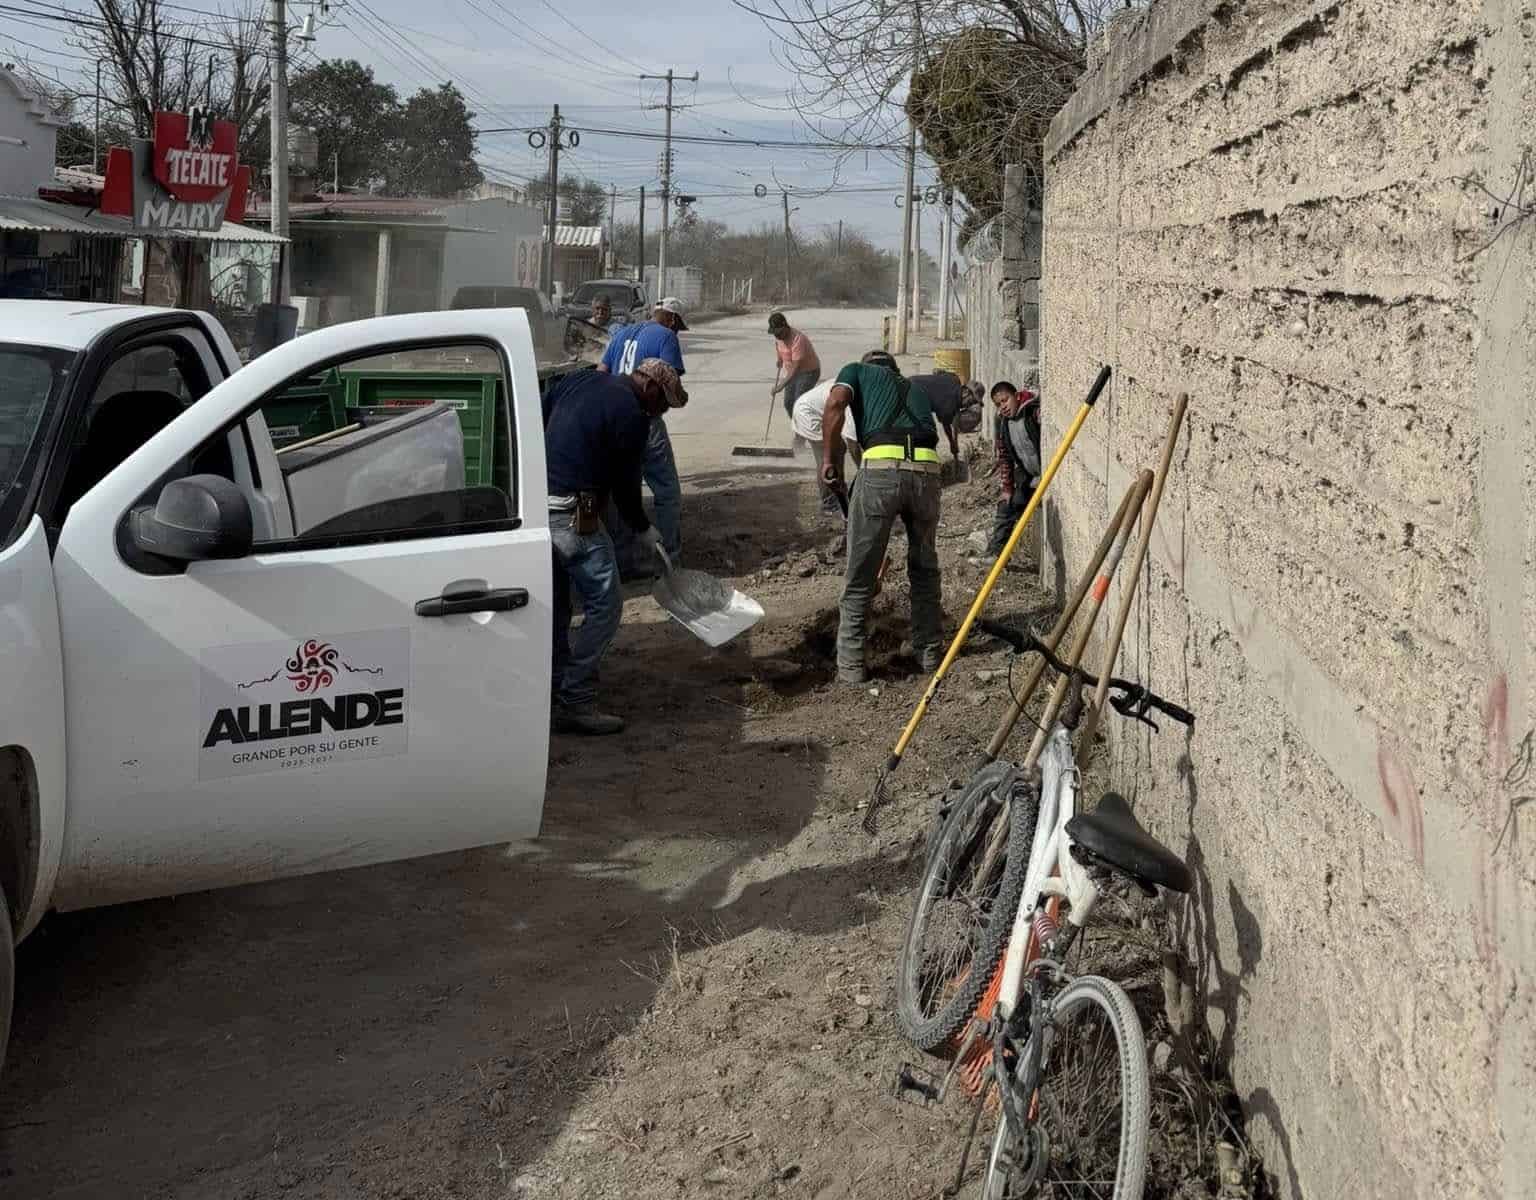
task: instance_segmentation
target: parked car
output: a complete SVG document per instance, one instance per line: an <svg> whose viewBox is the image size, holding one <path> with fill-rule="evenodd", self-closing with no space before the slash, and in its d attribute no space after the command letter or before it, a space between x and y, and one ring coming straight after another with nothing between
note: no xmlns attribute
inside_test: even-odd
<svg viewBox="0 0 1536 1200"><path fill-rule="evenodd" d="M505 308L386 316L320 329L242 365L226 332L209 313L112 305L0 300L0 856L0 1062L12 998L14 947L47 913L388 861L532 836L540 829L547 765L552 587L540 387L528 319Z"/></svg>
<svg viewBox="0 0 1536 1200"><path fill-rule="evenodd" d="M590 319L593 300L604 294L610 302L613 321L623 324L645 321L650 315L650 305L643 287L631 281L619 279L599 279L579 284L562 310L567 316L585 321Z"/></svg>
<svg viewBox="0 0 1536 1200"><path fill-rule="evenodd" d="M569 334L569 320L564 312L556 308L547 296L537 289L517 286L483 285L462 287L456 291L450 304L452 310L499 308L521 309L527 313L534 338L535 351L540 364L560 363L570 357L573 349Z"/></svg>

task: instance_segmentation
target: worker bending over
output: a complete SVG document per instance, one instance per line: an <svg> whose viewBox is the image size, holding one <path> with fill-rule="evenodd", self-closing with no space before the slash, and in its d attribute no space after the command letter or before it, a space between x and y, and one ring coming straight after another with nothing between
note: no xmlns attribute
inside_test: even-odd
<svg viewBox="0 0 1536 1200"><path fill-rule="evenodd" d="M654 555L661 537L647 517L640 495L642 469L653 424L669 407L679 407L687 398L674 368L655 358L640 361L630 373L576 372L553 385L544 401L549 519L554 562L553 661L551 729L557 733L596 735L620 733L624 720L595 710L599 665L619 626L624 602L613 541L601 518L608 499L648 553ZM573 593L585 615L579 629L571 636Z"/></svg>
<svg viewBox="0 0 1536 1200"><path fill-rule="evenodd" d="M826 402L835 381L829 380L816 385L797 399L790 417L795 438L806 441L817 460L821 456L823 421ZM842 509L837 497L818 472L820 511L828 519L842 520ZM858 444L856 422L851 412L846 410L842 435L845 447L857 465L862 454Z"/></svg>
<svg viewBox="0 0 1536 1200"><path fill-rule="evenodd" d="M638 363L653 358L669 364L679 377L686 373L678 333L688 330L681 301L669 296L656 304L650 321L622 326L614 332L596 370L622 374L634 371ZM680 559L682 490L666 422L659 417L651 423L643 473L644 484L651 490L656 520L666 552L675 565ZM622 525L615 536L618 555L627 575L644 576L654 573L654 556L637 549ZM680 408L688 399L685 391L681 403L672 405Z"/></svg>
<svg viewBox="0 0 1536 1200"><path fill-rule="evenodd" d="M823 414L823 481L830 489L843 490L843 429L849 412L855 419L863 461L849 501L846 572L837 643L838 681L855 685L867 680L865 653L867 609L877 589L877 577L894 521L899 516L906 527L913 649L924 672L936 671L941 658L941 571L935 542L940 510L940 470L938 440L930 403L923 391L901 376L894 358L878 349L840 370L830 390Z"/></svg>

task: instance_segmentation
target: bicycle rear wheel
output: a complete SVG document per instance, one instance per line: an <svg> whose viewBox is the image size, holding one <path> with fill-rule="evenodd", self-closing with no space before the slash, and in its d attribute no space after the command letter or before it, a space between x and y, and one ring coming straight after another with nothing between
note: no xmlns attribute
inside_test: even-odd
<svg viewBox="0 0 1536 1200"><path fill-rule="evenodd" d="M1099 976L1078 978L1051 999L1051 1033L1035 1086L1036 1124L1045 1135L1033 1143L1044 1147L1044 1162L1037 1162L1001 1116L979 1200L1140 1200L1144 1184L1150 1099L1144 1036L1130 999L1118 985Z"/></svg>
<svg viewBox="0 0 1536 1200"><path fill-rule="evenodd" d="M1003 954L1022 892L1035 830L1038 796L1021 781L1006 792L1002 786L1012 767L1005 763L991 763L979 770L956 801L929 855L898 965L896 1011L899 1026L918 1049L932 1052L954 1038L970 1019ZM987 848L1007 803L1011 807L1005 849L981 878Z"/></svg>

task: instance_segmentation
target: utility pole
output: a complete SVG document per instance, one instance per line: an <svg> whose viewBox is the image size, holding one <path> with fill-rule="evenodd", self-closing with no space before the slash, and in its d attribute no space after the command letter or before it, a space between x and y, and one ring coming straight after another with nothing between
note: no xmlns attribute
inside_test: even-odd
<svg viewBox="0 0 1536 1200"><path fill-rule="evenodd" d="M664 75L641 74L641 80L654 79L665 80L666 86L664 148L660 165L662 189L662 220L658 255L657 296L652 299L662 299L667 287L667 257L672 197L672 176L674 164L672 146L673 87L676 81L698 82L698 72L686 77L676 75L673 69L669 68Z"/></svg>
<svg viewBox="0 0 1536 1200"><path fill-rule="evenodd" d="M909 134L906 155L902 237L898 269L897 313L892 347L895 354L905 354L907 347L907 334L909 314L908 280L910 276L913 215L911 198L914 184L916 143L916 129L909 117Z"/></svg>
<svg viewBox="0 0 1536 1200"><path fill-rule="evenodd" d="M940 273L938 323L937 333L940 340L947 340L951 335L950 319L952 252L953 191L946 188L942 194Z"/></svg>
<svg viewBox="0 0 1536 1200"><path fill-rule="evenodd" d="M558 211L558 180L561 122L559 106L555 104L546 136L548 155L548 189L547 193L545 250L541 258L540 290L547 295L553 295L555 245Z"/></svg>
<svg viewBox="0 0 1536 1200"><path fill-rule="evenodd" d="M286 240L289 236L288 185L288 96L285 0L270 0L271 48L270 121L270 231L276 236ZM291 246L284 245L279 250L280 267L273 301L278 304L285 303L291 293Z"/></svg>
<svg viewBox="0 0 1536 1200"><path fill-rule="evenodd" d="M339 178L339 152L333 150L333 194L340 195Z"/></svg>
<svg viewBox="0 0 1536 1200"><path fill-rule="evenodd" d="M610 272L615 268L617 260L617 249L615 240L616 230L616 220L617 188L615 183L610 185L610 202L608 239L609 253L612 258L612 263L607 267Z"/></svg>
<svg viewBox="0 0 1536 1200"><path fill-rule="evenodd" d="M911 272L911 311L914 331L920 330L922 314L920 283L921 279L921 199L910 202L913 207L913 258Z"/></svg>
<svg viewBox="0 0 1536 1200"><path fill-rule="evenodd" d="M645 286L645 228L646 190L643 184L640 188L638 215L637 277L643 290ZM648 297L648 301L654 303L659 297Z"/></svg>
<svg viewBox="0 0 1536 1200"><path fill-rule="evenodd" d="M840 263L844 222L841 218L838 223L838 228L835 259Z"/></svg>
<svg viewBox="0 0 1536 1200"><path fill-rule="evenodd" d="M93 135L93 157L92 169L95 173L101 169L100 163L99 150L101 119L101 63L98 59L95 70L95 113Z"/></svg>
<svg viewBox="0 0 1536 1200"><path fill-rule="evenodd" d="M914 189L916 148L916 126L909 113L905 169L905 181L903 206L903 229L898 274L897 316L892 349L895 354L904 354L907 348L908 303L907 286L909 275L913 215L911 197ZM913 3L913 50L912 79L917 75L921 50L921 12L919 4Z"/></svg>
<svg viewBox="0 0 1536 1200"><path fill-rule="evenodd" d="M791 267L792 239L790 223L789 195L787 190L781 190L783 203L784 239L785 305L789 304L791 293Z"/></svg>

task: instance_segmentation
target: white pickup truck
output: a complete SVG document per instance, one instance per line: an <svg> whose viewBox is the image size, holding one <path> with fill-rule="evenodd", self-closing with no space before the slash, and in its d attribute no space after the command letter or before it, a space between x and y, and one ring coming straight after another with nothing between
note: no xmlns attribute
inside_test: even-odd
<svg viewBox="0 0 1536 1200"><path fill-rule="evenodd" d="M51 908L63 910L392 860L534 835L541 821L547 762L552 595L538 370L526 316L511 310L467 310L363 320L315 332L242 366L224 330L206 313L44 301L0 301L0 1062L12 1004L15 946ZM388 364L364 411L316 393L316 381ZM442 415L483 384L482 423L450 431ZM319 435L299 437L293 414L308 404L335 409ZM454 363L480 380L455 389Z"/></svg>

